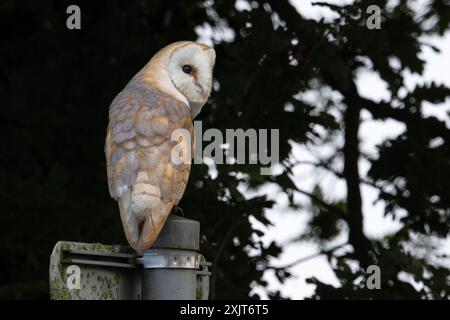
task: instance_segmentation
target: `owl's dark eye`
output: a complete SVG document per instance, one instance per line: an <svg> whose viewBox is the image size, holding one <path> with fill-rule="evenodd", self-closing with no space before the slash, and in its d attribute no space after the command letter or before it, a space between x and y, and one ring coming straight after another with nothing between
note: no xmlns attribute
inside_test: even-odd
<svg viewBox="0 0 450 320"><path fill-rule="evenodd" d="M189 65L184 65L182 68L183 72L187 74L190 74L192 71L192 67Z"/></svg>

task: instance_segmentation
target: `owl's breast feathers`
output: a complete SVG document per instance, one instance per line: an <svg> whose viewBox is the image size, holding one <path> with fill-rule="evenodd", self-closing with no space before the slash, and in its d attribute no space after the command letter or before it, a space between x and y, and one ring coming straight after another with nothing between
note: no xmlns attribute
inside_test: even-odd
<svg viewBox="0 0 450 320"><path fill-rule="evenodd" d="M111 196L118 201L122 222L127 239L131 246L139 251L143 251L152 245L165 222L174 204L178 203L182 196L187 183L191 163L184 163L178 164L172 160L172 150L177 146L183 151L193 155L193 125L189 110L186 104L159 90L146 85L139 77L135 77L113 101L110 107L109 118L105 149L107 164L108 185ZM186 129L190 134L190 143L181 144L177 141L172 141L172 133L177 129Z"/></svg>

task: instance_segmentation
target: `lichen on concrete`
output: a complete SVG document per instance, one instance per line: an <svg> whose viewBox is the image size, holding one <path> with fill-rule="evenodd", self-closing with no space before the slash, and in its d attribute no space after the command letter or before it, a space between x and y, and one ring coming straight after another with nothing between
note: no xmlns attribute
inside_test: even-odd
<svg viewBox="0 0 450 320"><path fill-rule="evenodd" d="M69 250L97 253L129 253L134 252L128 247L113 245L104 245L99 243L91 244L72 242L58 242L53 251L50 260L49 272L50 272L49 282L51 299L58 300L108 299L118 299L122 269L108 268L90 265L79 265L81 270L80 283L80 289L68 289L66 285L67 275L65 271L69 264L62 263L62 252Z"/></svg>

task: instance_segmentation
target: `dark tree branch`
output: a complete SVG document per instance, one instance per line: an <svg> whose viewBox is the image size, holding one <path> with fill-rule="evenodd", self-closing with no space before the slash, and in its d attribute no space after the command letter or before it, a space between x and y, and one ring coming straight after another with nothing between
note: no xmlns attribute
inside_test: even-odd
<svg viewBox="0 0 450 320"><path fill-rule="evenodd" d="M328 171L334 175L338 178L344 179L344 175L340 172L333 169L325 162L302 161L297 161L296 164L302 165L308 165L323 169ZM370 181L362 178L360 176L360 183L370 186L382 192L385 192L381 187Z"/></svg>
<svg viewBox="0 0 450 320"><path fill-rule="evenodd" d="M296 191L309 197L314 202L316 202L322 206L326 209L330 211L334 212L340 217L344 219L345 219L345 212L344 212L337 207L329 204L324 201L318 197L311 193L298 188L296 188Z"/></svg>
<svg viewBox="0 0 450 320"><path fill-rule="evenodd" d="M271 266L267 267L267 269L278 270L284 270L295 266L299 264L307 261L320 256L323 255L329 255L333 253L335 251L348 245L348 243L346 242L333 247L329 249L319 251L319 252L300 258L284 266L280 267L275 267Z"/></svg>
<svg viewBox="0 0 450 320"><path fill-rule="evenodd" d="M358 135L360 123L360 109L352 103L349 103L344 114L345 131L344 158L344 169L343 173L347 188L347 213L346 220L349 226L349 241L354 248L355 255L361 263L364 268L371 264L368 253L370 248L369 243L363 232L363 222L362 203L360 185L360 180L358 167L359 153L359 144Z"/></svg>

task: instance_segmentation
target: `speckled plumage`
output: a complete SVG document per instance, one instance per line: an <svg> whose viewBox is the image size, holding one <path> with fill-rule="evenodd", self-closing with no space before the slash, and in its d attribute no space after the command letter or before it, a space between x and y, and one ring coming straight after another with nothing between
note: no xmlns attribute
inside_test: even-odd
<svg viewBox="0 0 450 320"><path fill-rule="evenodd" d="M205 91L207 97L200 96L204 101L194 101L184 98L184 92L179 93L173 79L169 83L170 75L165 69L173 50L187 45L192 46L193 42L181 42L170 45L159 52L127 85L118 95L110 105L108 126L105 147L109 191L112 197L118 201L121 219L127 239L131 246L140 252L150 247L156 239L174 205L178 204L184 192L189 175L190 163L175 163L170 157L176 145L182 153L194 155L194 150L186 150L194 146L193 140L192 107L202 106L206 101L210 88ZM172 133L177 129L184 129L189 132L191 141L172 141ZM202 50L209 50L209 47L201 46Z"/></svg>
<svg viewBox="0 0 450 320"><path fill-rule="evenodd" d="M110 107L110 121L107 134L105 151L107 159L108 179L110 194L119 201L121 212L122 224L127 225L132 224L124 214L125 199L131 195L132 189L136 184L139 172L147 173L142 182L159 187L161 204L157 208L160 213L151 215L156 221L154 221L157 229L161 228L174 204L178 204L183 194L189 175L190 165L184 163L177 165L171 162L171 151L177 142L171 140L171 135L174 130L180 128L187 129L193 138L193 127L189 110L183 103L156 89L140 84L141 80L137 77L131 81L123 91L113 101ZM127 238L130 243L136 243L138 239L131 238L131 234L127 234ZM130 226L125 227L126 234Z"/></svg>

